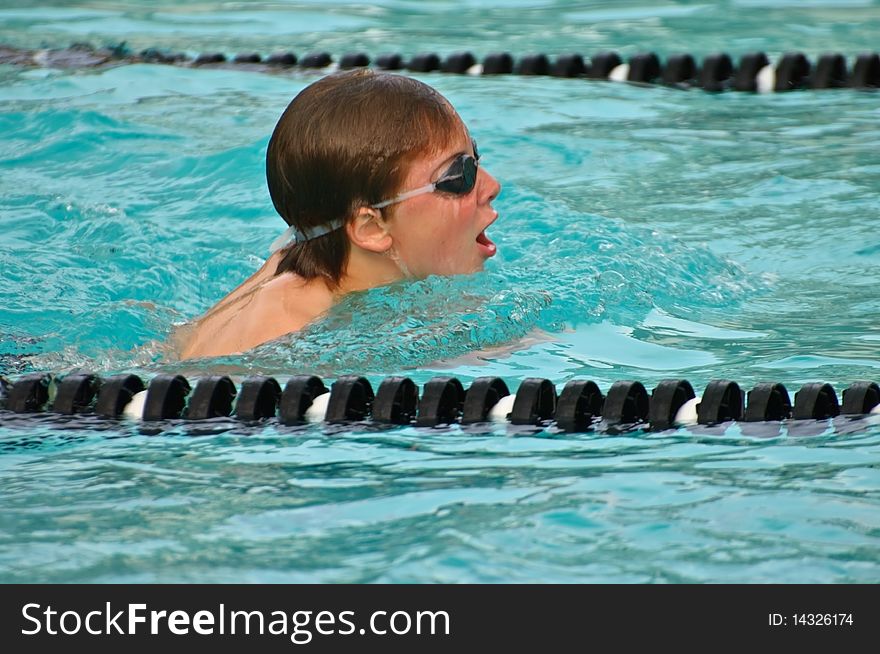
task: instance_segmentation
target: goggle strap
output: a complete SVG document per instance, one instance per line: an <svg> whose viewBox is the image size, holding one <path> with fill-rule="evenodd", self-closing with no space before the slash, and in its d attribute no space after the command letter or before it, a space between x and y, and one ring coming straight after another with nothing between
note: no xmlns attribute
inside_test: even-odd
<svg viewBox="0 0 880 654"><path fill-rule="evenodd" d="M269 247L270 254L274 254L275 252L288 246L291 242L296 243L302 243L319 237L343 227L345 220L335 220L328 224L319 226L306 230L300 230L294 225L289 226L279 237L275 239Z"/></svg>
<svg viewBox="0 0 880 654"><path fill-rule="evenodd" d="M416 196L432 192L436 189L436 182L432 182L422 187L405 192L388 200L383 201L369 206L375 209L380 209Z"/></svg>

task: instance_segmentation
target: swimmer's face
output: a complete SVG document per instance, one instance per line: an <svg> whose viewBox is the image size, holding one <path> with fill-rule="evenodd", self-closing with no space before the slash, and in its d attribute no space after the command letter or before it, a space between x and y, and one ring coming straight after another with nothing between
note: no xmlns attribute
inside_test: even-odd
<svg viewBox="0 0 880 654"><path fill-rule="evenodd" d="M484 232L499 216L490 204L500 192L500 183L481 166L477 170L475 187L466 195L457 195L447 192L437 191L410 198L397 204L387 230L393 236L395 252L411 275L421 278L433 274L442 275L465 274L482 270L486 260L497 252L495 245ZM465 154L474 155L473 144L463 124L458 134L444 150L421 156L413 162L401 187L402 191L419 188L439 179L458 155Z"/></svg>

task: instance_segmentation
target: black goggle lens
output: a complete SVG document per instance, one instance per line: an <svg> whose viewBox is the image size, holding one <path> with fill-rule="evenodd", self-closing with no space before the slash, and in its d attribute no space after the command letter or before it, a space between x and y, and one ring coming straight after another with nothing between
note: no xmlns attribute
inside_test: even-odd
<svg viewBox="0 0 880 654"><path fill-rule="evenodd" d="M464 195L470 192L474 188L477 175L477 159L469 154L463 154L458 156L443 175L440 180L436 182L435 188L438 190L451 193L458 195Z"/></svg>

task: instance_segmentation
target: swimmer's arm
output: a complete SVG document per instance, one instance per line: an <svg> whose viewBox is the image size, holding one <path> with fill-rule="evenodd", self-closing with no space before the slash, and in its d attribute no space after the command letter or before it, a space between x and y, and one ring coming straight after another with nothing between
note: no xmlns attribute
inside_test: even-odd
<svg viewBox="0 0 880 654"><path fill-rule="evenodd" d="M510 356L515 352L528 349L539 343L550 342L557 340L553 334L536 328L526 335L510 343L475 351L453 359L436 362L430 365L437 367L457 367L465 365L485 365L491 360Z"/></svg>

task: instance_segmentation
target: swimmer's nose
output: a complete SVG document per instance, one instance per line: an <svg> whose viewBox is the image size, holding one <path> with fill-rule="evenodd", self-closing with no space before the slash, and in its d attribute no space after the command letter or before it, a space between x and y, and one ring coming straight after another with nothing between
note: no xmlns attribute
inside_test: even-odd
<svg viewBox="0 0 880 654"><path fill-rule="evenodd" d="M501 190L501 185L486 169L481 167L477 170L480 176L479 185L480 200L481 204L487 204L492 202L499 194Z"/></svg>

